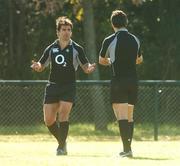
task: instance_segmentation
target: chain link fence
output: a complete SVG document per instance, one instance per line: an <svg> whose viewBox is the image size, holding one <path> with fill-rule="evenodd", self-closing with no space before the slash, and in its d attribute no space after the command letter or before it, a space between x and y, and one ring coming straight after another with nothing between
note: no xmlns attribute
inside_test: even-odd
<svg viewBox="0 0 180 166"><path fill-rule="evenodd" d="M29 126L33 127L39 124L44 124L43 119L43 114L42 110L43 102L44 91L47 81L19 81L15 80L9 81L3 80L5 81L0 81L0 127L6 131L6 134L12 133L13 127L20 126ZM139 81L139 87L138 102L135 108L135 120L136 124L147 125L152 126L152 130L154 135L154 139L157 140L160 133L160 128L159 126L163 125L176 126L180 126L180 81L152 81ZM115 121L115 118L110 104L109 97L109 81L77 81L77 91L76 100L75 104L71 113L70 120L71 124L80 123L89 123L94 125L96 130L107 130L107 125ZM24 128L25 132L30 128Z"/></svg>

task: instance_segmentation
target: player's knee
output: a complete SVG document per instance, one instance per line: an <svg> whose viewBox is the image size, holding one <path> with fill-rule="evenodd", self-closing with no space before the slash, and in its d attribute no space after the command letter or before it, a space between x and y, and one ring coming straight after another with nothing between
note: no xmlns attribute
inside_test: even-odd
<svg viewBox="0 0 180 166"><path fill-rule="evenodd" d="M61 114L59 116L59 120L62 121L68 121L69 119L69 114L65 112L61 112Z"/></svg>
<svg viewBox="0 0 180 166"><path fill-rule="evenodd" d="M118 120L128 120L128 116L125 114L118 114L116 115L117 119Z"/></svg>
<svg viewBox="0 0 180 166"><path fill-rule="evenodd" d="M125 116L120 116L120 118L119 116L117 120L127 120L129 119Z"/></svg>
<svg viewBox="0 0 180 166"><path fill-rule="evenodd" d="M128 122L133 122L134 121L133 117L129 118L128 117Z"/></svg>
<svg viewBox="0 0 180 166"><path fill-rule="evenodd" d="M50 117L45 117L44 120L46 126L48 126L52 125L55 121L55 119Z"/></svg>
<svg viewBox="0 0 180 166"><path fill-rule="evenodd" d="M129 112L128 115L128 122L133 122L133 112Z"/></svg>

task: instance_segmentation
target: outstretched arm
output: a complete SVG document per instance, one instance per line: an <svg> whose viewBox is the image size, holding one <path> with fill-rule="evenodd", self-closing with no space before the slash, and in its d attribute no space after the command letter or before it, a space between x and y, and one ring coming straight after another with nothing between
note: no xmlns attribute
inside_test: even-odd
<svg viewBox="0 0 180 166"><path fill-rule="evenodd" d="M38 72L42 72L45 68L44 65L43 65L39 62L37 62L33 60L32 59L32 63L31 67L34 71Z"/></svg>
<svg viewBox="0 0 180 166"><path fill-rule="evenodd" d="M81 66L81 67L86 74L90 74L91 73L95 70L96 66L96 64L95 63L91 64L89 63L87 63Z"/></svg>

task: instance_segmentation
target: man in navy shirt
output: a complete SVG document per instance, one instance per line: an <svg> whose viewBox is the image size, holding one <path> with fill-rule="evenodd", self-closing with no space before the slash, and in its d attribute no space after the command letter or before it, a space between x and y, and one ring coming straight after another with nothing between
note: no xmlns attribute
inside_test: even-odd
<svg viewBox="0 0 180 166"><path fill-rule="evenodd" d="M123 144L123 152L120 153L120 156L125 157L132 157L131 143L133 135L133 130L134 126L133 119L133 112L134 106L137 100L137 83L136 64L140 64L143 59L140 50L140 43L136 36L128 32L128 30L126 29L128 21L127 16L123 11L119 10L112 11L111 20L112 29L116 32L104 39L100 52L99 57L99 63L106 66L110 65L112 69L111 90L111 101L114 112L119 124L119 128L121 137Z"/></svg>
<svg viewBox="0 0 180 166"><path fill-rule="evenodd" d="M73 25L70 19L64 16L60 17L56 20L56 25L57 35L58 39L56 40L46 48L42 56L38 62L32 61L31 68L38 72L42 72L50 63L50 69L49 82L46 87L44 101L44 105L43 109L44 113L44 119L45 123L52 135L56 138L58 142L58 146L56 154L59 155L67 155L66 143L66 139L68 134L69 126L69 116L75 97L76 86L75 83L75 73L79 64L84 72L88 74L95 70L95 64L90 64L86 56L85 55L84 50L81 46L74 42L71 38ZM59 123L55 120L58 119Z"/></svg>

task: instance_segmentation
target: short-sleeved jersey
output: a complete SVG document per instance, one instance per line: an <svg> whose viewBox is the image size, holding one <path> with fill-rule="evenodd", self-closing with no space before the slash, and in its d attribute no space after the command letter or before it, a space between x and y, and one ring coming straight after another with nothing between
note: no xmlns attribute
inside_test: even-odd
<svg viewBox="0 0 180 166"><path fill-rule="evenodd" d="M113 78L137 78L136 73L136 58L141 55L140 50L140 43L137 37L130 33L129 33L127 29L124 28L120 29L120 30L104 39L101 50L100 51L100 56L103 57L110 57L110 58L112 65L111 64L112 70L112 74Z"/></svg>
<svg viewBox="0 0 180 166"><path fill-rule="evenodd" d="M50 63L50 70L49 81L52 82L62 85L72 83L76 82L75 81L75 71L77 70L78 66L78 65L82 65L88 63L88 60L86 56L85 57L84 49L79 45L72 40L71 39L69 45L65 48L61 50L60 46L59 45L59 41L57 40L54 42L46 48L42 56L39 61L39 62L45 66L48 66Z"/></svg>

